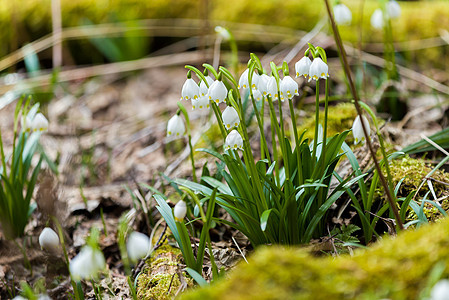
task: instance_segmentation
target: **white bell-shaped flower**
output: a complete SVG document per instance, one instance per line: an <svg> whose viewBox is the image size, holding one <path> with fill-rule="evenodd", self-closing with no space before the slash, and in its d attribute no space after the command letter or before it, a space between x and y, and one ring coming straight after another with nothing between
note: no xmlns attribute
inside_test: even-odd
<svg viewBox="0 0 449 300"><path fill-rule="evenodd" d="M215 80L210 87L209 90L208 94L209 100L213 101L218 104L222 102L225 102L225 98L227 97L227 89L225 85L222 81L218 80Z"/></svg>
<svg viewBox="0 0 449 300"><path fill-rule="evenodd" d="M338 25L347 25L351 24L352 18L352 14L350 10L346 5L342 4L338 4L333 7L333 9L335 21Z"/></svg>
<svg viewBox="0 0 449 300"><path fill-rule="evenodd" d="M387 2L386 7L388 14L388 15L391 19L395 19L400 17L401 13L401 8L397 1L393 0L391 0Z"/></svg>
<svg viewBox="0 0 449 300"><path fill-rule="evenodd" d="M310 66L312 63L312 61L306 56L305 56L299 60L295 65L296 77L304 76L306 79L309 74Z"/></svg>
<svg viewBox="0 0 449 300"><path fill-rule="evenodd" d="M246 69L241 75L239 80L238 87L240 89L247 89L249 88L248 77L249 73L249 69Z"/></svg>
<svg viewBox="0 0 449 300"><path fill-rule="evenodd" d="M128 240L127 245L127 249L128 255L131 260L131 261L135 262L139 259L146 257L150 252L152 249L152 243L149 237L146 235L142 233L138 232L132 232L129 237Z"/></svg>
<svg viewBox="0 0 449 300"><path fill-rule="evenodd" d="M431 291L431 294L429 300L448 300L449 298L449 280L445 279L442 279L437 282L434 286Z"/></svg>
<svg viewBox="0 0 449 300"><path fill-rule="evenodd" d="M268 90L268 94L272 99L272 101L279 100L279 91L276 80L274 76L271 76L269 79L267 86Z"/></svg>
<svg viewBox="0 0 449 300"><path fill-rule="evenodd" d="M208 86L210 87L214 81L209 75L205 76L205 77L207 84L203 81L205 80L201 80L199 88L200 90L200 96L206 96L208 92Z"/></svg>
<svg viewBox="0 0 449 300"><path fill-rule="evenodd" d="M84 246L81 250L79 254L70 261L70 267L69 267L72 278L76 280L91 278L97 276L98 272L102 270L106 267L105 260L102 252L89 246Z"/></svg>
<svg viewBox="0 0 449 300"><path fill-rule="evenodd" d="M48 130L48 125L49 125L48 121L45 116L41 113L37 113L33 119L31 125L31 130L37 132L35 131L43 132Z"/></svg>
<svg viewBox="0 0 449 300"><path fill-rule="evenodd" d="M292 99L295 95L299 95L298 90L298 85L296 81L291 77L289 76L285 76L282 80L280 84L280 86L281 96L282 96L287 99Z"/></svg>
<svg viewBox="0 0 449 300"><path fill-rule="evenodd" d="M268 95L268 83L270 79L270 76L266 75L267 74L263 74L259 76L258 85L257 83L257 88L264 97Z"/></svg>
<svg viewBox="0 0 449 300"><path fill-rule="evenodd" d="M257 88L260 77L260 75L259 74L254 72L252 75L251 82L251 88L254 90L258 89Z"/></svg>
<svg viewBox="0 0 449 300"><path fill-rule="evenodd" d="M33 119L30 116L26 115L28 116L22 116L21 121L22 131L25 132L30 132L32 129L32 123Z"/></svg>
<svg viewBox="0 0 449 300"><path fill-rule="evenodd" d="M309 81L313 79L318 81L320 77L321 78L325 79L329 77L328 70L328 66L325 62L324 63L320 57L316 57L313 61L310 66L309 75L310 76Z"/></svg>
<svg viewBox="0 0 449 300"><path fill-rule="evenodd" d="M199 86L197 84L192 78L188 78L185 82L182 88L182 98L180 99L188 100L195 99L199 98L200 92Z"/></svg>
<svg viewBox="0 0 449 300"><path fill-rule="evenodd" d="M371 22L371 26L376 29L382 29L384 25L383 14L381 9L376 9L371 16L370 21Z"/></svg>
<svg viewBox="0 0 449 300"><path fill-rule="evenodd" d="M252 91L254 99L257 101L259 101L263 100L263 97L261 93L258 89L256 89Z"/></svg>
<svg viewBox="0 0 449 300"><path fill-rule="evenodd" d="M202 96L197 99L193 99L192 102L192 108L193 110L198 109L203 109L210 108L210 102L208 99L207 95L203 96Z"/></svg>
<svg viewBox="0 0 449 300"><path fill-rule="evenodd" d="M227 150L232 149L236 150L239 149L243 150L243 140L240 134L237 130L233 129L228 135L225 140L224 149Z"/></svg>
<svg viewBox="0 0 449 300"><path fill-rule="evenodd" d="M233 127L237 127L239 125L240 121L239 116L235 108L231 107L232 106L227 106L225 110L223 111L222 115L222 119L226 129L229 129Z"/></svg>
<svg viewBox="0 0 449 300"><path fill-rule="evenodd" d="M168 137L172 136L176 136L177 137L183 135L185 132L185 126L183 121L181 117L177 114L176 114L168 121L167 128L167 135Z"/></svg>
<svg viewBox="0 0 449 300"><path fill-rule="evenodd" d="M55 252L57 249L59 245L59 238L56 232L52 229L48 227L45 227L39 236L39 243L41 247L41 249L44 249L48 251Z"/></svg>
<svg viewBox="0 0 449 300"><path fill-rule="evenodd" d="M221 26L216 26L215 28L215 32L222 38L227 41L231 39L231 35L229 31L225 28Z"/></svg>
<svg viewBox="0 0 449 300"><path fill-rule="evenodd" d="M185 217L187 212L187 206L185 201L181 200L175 205L174 210L174 216L177 221L182 222L182 221Z"/></svg>
<svg viewBox="0 0 449 300"><path fill-rule="evenodd" d="M358 144L360 142L364 143L365 139L365 136L363 131L362 124L360 117L361 116L357 116L354 121L352 129L353 134L354 138L354 144ZM368 134L368 137L370 134L370 126L368 121L366 117L362 115L362 119Z"/></svg>

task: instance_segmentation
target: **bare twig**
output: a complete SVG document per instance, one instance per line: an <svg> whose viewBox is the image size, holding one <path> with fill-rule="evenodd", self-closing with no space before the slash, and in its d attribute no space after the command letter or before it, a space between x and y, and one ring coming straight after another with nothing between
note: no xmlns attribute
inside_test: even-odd
<svg viewBox="0 0 449 300"><path fill-rule="evenodd" d="M232 239L239 251L246 263L248 264L248 262L244 254L236 241L234 237L232 237Z"/></svg>

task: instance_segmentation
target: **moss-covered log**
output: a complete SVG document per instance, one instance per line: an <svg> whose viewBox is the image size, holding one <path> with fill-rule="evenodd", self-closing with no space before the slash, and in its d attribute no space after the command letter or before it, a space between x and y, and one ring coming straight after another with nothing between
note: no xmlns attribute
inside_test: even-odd
<svg viewBox="0 0 449 300"><path fill-rule="evenodd" d="M267 247L259 249L250 259L248 264L242 262L227 278L214 285L185 294L182 299L319 299L417 299L421 292L427 285L429 275L437 264L445 264L446 268L441 276L445 277L449 276L449 251L449 219L444 219L439 223L423 227L418 230L410 230L402 233L396 238L386 238L368 250L358 250L354 256L343 255L337 258L328 257L318 258L312 256L304 250L291 248Z"/></svg>

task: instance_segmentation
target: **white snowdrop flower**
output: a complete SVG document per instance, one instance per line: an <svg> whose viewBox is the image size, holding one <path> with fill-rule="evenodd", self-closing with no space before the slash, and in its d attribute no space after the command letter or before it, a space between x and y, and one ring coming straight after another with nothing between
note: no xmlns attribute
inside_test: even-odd
<svg viewBox="0 0 449 300"><path fill-rule="evenodd" d="M206 84L203 79L200 83L199 90L200 88L200 96L206 96L208 92L208 86L210 87L214 81L208 74L205 78L207 82L207 84Z"/></svg>
<svg viewBox="0 0 449 300"><path fill-rule="evenodd" d="M231 107L232 106L227 106L225 110L223 111L222 115L222 119L226 129L229 129L233 127L237 127L239 125L240 121L239 116L235 108Z"/></svg>
<svg viewBox="0 0 449 300"><path fill-rule="evenodd" d="M198 109L202 109L211 107L210 106L210 102L208 99L207 95L205 96L201 96L201 97L197 99L193 99L192 102L192 108L193 110Z"/></svg>
<svg viewBox="0 0 449 300"><path fill-rule="evenodd" d="M381 9L376 9L371 16L370 23L371 21L371 26L376 29L382 29L384 25L383 14Z"/></svg>
<svg viewBox="0 0 449 300"><path fill-rule="evenodd" d="M304 76L306 79L309 74L310 66L312 63L312 61L306 56L305 56L299 60L295 65L296 77Z"/></svg>
<svg viewBox="0 0 449 300"><path fill-rule="evenodd" d="M15 297L11 300L28 300L28 298L26 298L20 295L19 295Z"/></svg>
<svg viewBox="0 0 449 300"><path fill-rule="evenodd" d="M219 80L215 80L210 87L209 90L208 94L209 100L216 102L218 104L222 102L225 102L225 99L227 95L227 89L223 82Z"/></svg>
<svg viewBox="0 0 449 300"><path fill-rule="evenodd" d="M44 249L53 252L58 248L59 244L59 238L56 232L52 229L48 227L45 227L39 236L39 243L41 247L41 249Z"/></svg>
<svg viewBox="0 0 449 300"><path fill-rule="evenodd" d="M142 233L138 232L132 232L129 237L127 243L127 249L128 255L131 260L131 261L136 262L138 259L146 257L150 252L152 248L152 243L149 237L146 235Z"/></svg>
<svg viewBox="0 0 449 300"><path fill-rule="evenodd" d="M322 61L323 60L319 57L318 57L313 60L313 61L310 66L309 75L310 76L309 81L313 79L318 81L320 77L321 78L325 79L329 77L328 70L328 65Z"/></svg>
<svg viewBox="0 0 449 300"><path fill-rule="evenodd" d="M387 2L386 7L388 14L388 16L392 19L399 18L401 14L401 8L397 1L393 0L391 0Z"/></svg>
<svg viewBox="0 0 449 300"><path fill-rule="evenodd" d="M363 144L365 140L365 137L362 126L362 123L360 119L360 116L357 116L354 121L352 129L354 138L354 144L358 144L361 141ZM368 137L370 134L370 126L368 121L366 117L362 115L362 119L368 134Z"/></svg>
<svg viewBox="0 0 449 300"><path fill-rule="evenodd" d="M21 121L22 131L25 132L30 132L32 129L32 123L33 119L30 116L26 115L28 116L22 116Z"/></svg>
<svg viewBox="0 0 449 300"><path fill-rule="evenodd" d="M89 246L84 246L81 250L79 254L70 261L70 268L69 266L71 276L75 280L85 279L93 277L97 275L99 271L103 270L106 266L104 257L102 252Z"/></svg>
<svg viewBox="0 0 449 300"><path fill-rule="evenodd" d="M268 91L268 95L272 98L273 101L278 100L279 100L279 91L276 80L274 76L271 76L269 79L267 86Z"/></svg>
<svg viewBox="0 0 449 300"><path fill-rule="evenodd" d="M37 300L53 300L46 294L39 294Z"/></svg>
<svg viewBox="0 0 449 300"><path fill-rule="evenodd" d="M176 114L168 121L167 128L167 135L168 137L173 136L180 136L184 134L185 132L185 126L183 121L181 117L177 114Z"/></svg>
<svg viewBox="0 0 449 300"><path fill-rule="evenodd" d="M333 9L335 21L338 25L347 25L351 24L352 18L352 14L350 10L346 5L342 4L338 4L333 7Z"/></svg>
<svg viewBox="0 0 449 300"><path fill-rule="evenodd" d="M254 72L252 75L251 84L251 88L254 90L258 89L257 88L260 77L260 75L259 74Z"/></svg>
<svg viewBox="0 0 449 300"><path fill-rule="evenodd" d="M249 88L248 77L249 73L249 69L246 69L241 75L239 80L238 87L240 89L247 89Z"/></svg>
<svg viewBox="0 0 449 300"><path fill-rule="evenodd" d="M442 279L436 283L432 289L431 293L430 298L429 300L449 300L449 280L445 279Z"/></svg>
<svg viewBox="0 0 449 300"><path fill-rule="evenodd" d="M257 88L264 97L268 95L268 83L270 79L270 76L266 75L267 74L263 74L259 76L258 85L257 83Z"/></svg>
<svg viewBox="0 0 449 300"><path fill-rule="evenodd" d="M281 84L280 85L281 96L282 96L288 99L292 99L294 95L299 95L298 90L298 85L296 81L291 77L289 76L285 76L282 80Z"/></svg>
<svg viewBox="0 0 449 300"><path fill-rule="evenodd" d="M256 101L260 101L264 98L263 97L261 93L258 89L252 91L253 95L253 96Z"/></svg>
<svg viewBox="0 0 449 300"><path fill-rule="evenodd" d="M183 85L181 95L182 93L182 97L181 99L187 100L196 99L198 98L200 94L200 90L198 85L197 84L192 78L188 78Z"/></svg>
<svg viewBox="0 0 449 300"><path fill-rule="evenodd" d="M38 131L43 132L48 130L48 121L45 116L41 113L37 113L33 119L31 125L32 132L33 131Z"/></svg>
<svg viewBox="0 0 449 300"><path fill-rule="evenodd" d="M225 28L221 26L216 26L215 28L215 32L221 36L224 40L230 40L231 36L228 30Z"/></svg>
<svg viewBox="0 0 449 300"><path fill-rule="evenodd" d="M235 149L233 150L239 149L243 150L243 140L241 136L238 131L234 129L228 134L225 141L224 148L226 150L231 149Z"/></svg>
<svg viewBox="0 0 449 300"><path fill-rule="evenodd" d="M174 210L174 216L177 221L182 222L185 217L187 212L187 208L186 204L187 203L182 200L181 200L175 205Z"/></svg>

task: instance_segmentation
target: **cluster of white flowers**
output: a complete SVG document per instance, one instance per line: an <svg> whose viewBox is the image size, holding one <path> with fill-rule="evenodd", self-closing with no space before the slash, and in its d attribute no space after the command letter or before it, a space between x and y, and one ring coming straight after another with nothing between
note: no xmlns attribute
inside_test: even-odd
<svg viewBox="0 0 449 300"><path fill-rule="evenodd" d="M395 19L400 17L401 13L401 9L399 4L394 0L389 0L386 5L387 19ZM373 13L370 20L371 24L372 27L376 29L382 29L384 26L384 18L383 13L381 9L376 9Z"/></svg>
<svg viewBox="0 0 449 300"><path fill-rule="evenodd" d="M306 79L309 75L309 81L314 80L318 81L320 78L325 79L329 76L328 69L328 65L319 57L315 58L312 62L307 56L306 55L295 64L296 77L304 76Z"/></svg>
<svg viewBox="0 0 449 300"><path fill-rule="evenodd" d="M48 125L49 125L48 121L45 116L41 113L38 113L33 116L29 115L26 116L22 116L21 125L22 123L22 130L26 132L44 132L48 130Z"/></svg>

